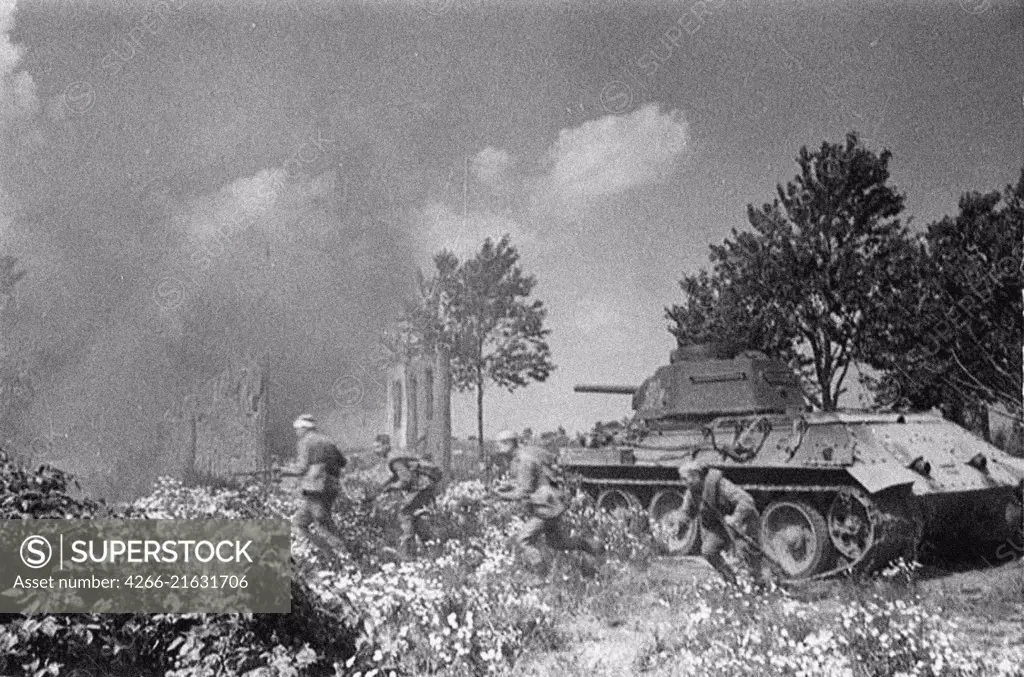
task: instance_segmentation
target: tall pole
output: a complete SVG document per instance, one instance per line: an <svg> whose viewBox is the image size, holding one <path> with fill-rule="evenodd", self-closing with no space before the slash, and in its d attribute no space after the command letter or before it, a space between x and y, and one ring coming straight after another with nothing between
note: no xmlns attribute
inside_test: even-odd
<svg viewBox="0 0 1024 677"><path fill-rule="evenodd" d="M468 185L469 163L469 157L467 156L464 160L463 196L463 233L466 229L468 220Z"/></svg>
<svg viewBox="0 0 1024 677"><path fill-rule="evenodd" d="M449 355L446 347L440 344L435 351L435 370L434 389L436 445L435 449L444 474L445 482L451 481L451 392L452 388Z"/></svg>
<svg viewBox="0 0 1024 677"><path fill-rule="evenodd" d="M264 486L268 488L272 480L272 471L273 462L269 440L269 433L270 379L270 364L269 349L264 359L263 368L260 375L261 382L260 391L262 400L259 404L260 410L258 420L262 430Z"/></svg>

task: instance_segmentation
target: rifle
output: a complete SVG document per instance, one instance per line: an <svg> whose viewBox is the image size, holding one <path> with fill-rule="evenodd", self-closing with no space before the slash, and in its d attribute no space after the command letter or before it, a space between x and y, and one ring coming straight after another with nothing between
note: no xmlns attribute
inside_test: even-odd
<svg viewBox="0 0 1024 677"><path fill-rule="evenodd" d="M703 492L701 492L700 501L703 508L709 510L729 532L734 538L737 536L758 552L769 564L776 572L787 579L790 573L776 560L763 549L760 543L756 542L731 525L717 508L706 501L703 496Z"/></svg>

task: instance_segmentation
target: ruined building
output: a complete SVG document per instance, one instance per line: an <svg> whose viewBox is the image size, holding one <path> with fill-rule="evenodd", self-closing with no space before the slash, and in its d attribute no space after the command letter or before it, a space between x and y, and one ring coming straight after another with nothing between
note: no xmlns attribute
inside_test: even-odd
<svg viewBox="0 0 1024 677"><path fill-rule="evenodd" d="M166 447L169 454L177 460L178 476L186 480L209 478L243 478L260 474L268 469L269 460L266 442L266 426L269 395L267 379L263 369L254 364L231 365L215 377L199 386L195 391L165 413L164 424Z"/></svg>
<svg viewBox="0 0 1024 677"><path fill-rule="evenodd" d="M387 386L387 431L396 449L410 450L431 457L448 472L450 468L451 450L451 378L446 355L430 353L425 355L401 358L390 368Z"/></svg>

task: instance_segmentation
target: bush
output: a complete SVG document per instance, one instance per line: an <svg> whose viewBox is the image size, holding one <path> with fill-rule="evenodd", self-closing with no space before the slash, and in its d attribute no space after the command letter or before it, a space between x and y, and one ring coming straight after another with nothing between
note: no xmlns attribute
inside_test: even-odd
<svg viewBox="0 0 1024 677"><path fill-rule="evenodd" d="M728 587L717 581L698 585L699 602L682 627L675 629L671 636L677 639L659 659L685 665L692 674L716 676L798 676L835 675L839 677L963 677L979 675L1018 677L1023 674L1019 660L1024 654L1019 651L1015 659L1005 656L989 658L957 641L957 626L933 612L929 613L915 593L905 587L903 597L896 597L891 589L881 593L854 584L845 588L856 592L834 604L802 603L779 588L760 595Z"/></svg>
<svg viewBox="0 0 1024 677"><path fill-rule="evenodd" d="M292 583L292 612L288 614L61 614L8 614L0 616L0 674L44 677L72 667L79 675L239 675L261 668L273 675L295 674L302 667L306 674L333 674L333 664L355 655L356 625L327 611L300 578ZM286 501L254 486L242 490L190 488L171 480L161 480L153 494L130 506L110 507L101 502L73 497L74 478L46 464L32 472L18 466L0 451L0 516L6 519L129 517L142 518L275 517L287 511Z"/></svg>
<svg viewBox="0 0 1024 677"><path fill-rule="evenodd" d="M79 675L274 676L501 675L510 674L526 651L560 648L565 642L555 628L563 617L582 612L612 623L642 612L636 609L651 592L678 613L678 625L655 637L653 648L641 655L639 669L654 670L670 663L674 672L704 675L812 675L922 677L981 675L1021 676L1021 651L989 659L955 641L956 627L927 608L917 596L914 564L898 563L866 584L851 582L828 602L810 605L774 588L763 594L729 588L717 579L688 588L678 585L652 591L650 579L635 576L652 559L653 545L642 510L615 517L598 511L591 497L576 490L566 519L571 529L603 539L609 560L595 579L584 579L564 556L546 583L527 573L518 563L511 543L523 520L516 505L498 501L478 479L451 485L438 499L428 515L438 539L419 560L399 563L389 553L397 537L393 504L364 501L374 487L373 468L365 467L347 478L334 510L348 551L340 561L326 558L301 537L293 541L292 611L288 614L134 614L10 615L0 618L0 675L58 675L73 667ZM129 506L114 507L71 496L72 478L46 465L31 473L0 456L0 506L8 519L111 516L184 519L289 517L297 507L293 498L281 489L256 486L188 486L170 479L159 480L152 493Z"/></svg>
<svg viewBox="0 0 1024 677"><path fill-rule="evenodd" d="M72 496L72 489L80 489L76 480L69 474L47 464L40 465L34 472L24 468L12 460L6 452L0 449L0 519L18 519L79 517L84 518L110 516L112 511L102 502Z"/></svg>
<svg viewBox="0 0 1024 677"><path fill-rule="evenodd" d="M293 543L292 613L275 615L229 614L132 614L8 615L0 626L0 673L40 676L74 668L81 674L186 675L221 675L374 674L374 670L410 674L480 675L506 673L528 647L549 647L558 643L552 601L564 601L560 593L540 586L517 566L510 542L523 521L515 506L495 499L478 480L455 484L440 497L428 515L440 539L430 545L431 557L400 564L388 561L390 548L397 538L393 504L365 502L376 481L369 466L347 477L335 506L335 519L342 525L347 552L341 564L327 559L300 536ZM129 505L112 508L98 502L71 497L72 477L46 465L31 473L3 458L0 503L7 518L70 517L87 518L102 516L160 519L253 518L288 518L297 507L293 498L279 489L252 485L191 486L162 477L151 494ZM636 553L640 543L627 527L595 512L591 501L579 494L571 521L576 528L599 532L624 558Z"/></svg>

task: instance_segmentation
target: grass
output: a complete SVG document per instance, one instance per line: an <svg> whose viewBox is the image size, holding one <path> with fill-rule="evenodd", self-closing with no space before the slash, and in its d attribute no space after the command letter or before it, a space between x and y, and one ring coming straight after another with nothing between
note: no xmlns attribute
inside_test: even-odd
<svg viewBox="0 0 1024 677"><path fill-rule="evenodd" d="M423 675L474 677L489 675L550 675L565 677L644 675L902 677L1024 677L1023 622L1013 628L1011 614L1024 612L1024 570L1019 563L940 578L903 563L871 579L833 581L788 591L776 588L760 594L727 587L699 560L663 561L654 557L652 541L637 529L637 519L621 519L599 512L586 496L576 495L567 521L575 528L599 535L608 549L607 561L595 578L583 577L573 555L559 556L543 581L523 570L510 545L522 519L514 506L493 500L478 480L452 484L429 515L444 541L431 544L430 556L404 563L389 562L379 554L397 540L392 509L385 503L369 506L362 502L374 473L368 458L359 458L347 476L335 518L344 528L348 556L342 564L330 563L300 538L293 545L293 593L303 606L271 628L266 617L252 623L228 614L183 627L172 617L156 620L140 616L109 630L112 641L138 635L161 647L192 637L194 650L168 675L237 677L258 668L260 677ZM293 498L283 492L185 486L166 480L134 508L146 514L180 518L286 516L295 509ZM18 654L3 667L11 673L38 676L66 674L76 667L70 660L108 640L76 640L83 628L73 619L61 619L55 636L19 620L0 625L0 645ZM341 631L352 635L341 650L332 648L330 638ZM154 664L157 659L140 648L136 663ZM113 660L110 673L125 667Z"/></svg>
<svg viewBox="0 0 1024 677"><path fill-rule="evenodd" d="M587 602L560 614L559 625L577 630L569 646L547 656L527 656L523 674L563 677L599 677L603 675L835 675L850 677L1024 676L1024 626L1018 622L1013 636L1012 620L1002 616L1010 631L994 641L979 634L987 626L981 617L955 615L934 580L919 580L910 567L904 566L865 580L837 580L792 593L777 589L761 595L739 593L693 567L675 575L667 568L604 578L590 592ZM1021 584L1019 563L1004 570L977 572L992 596ZM1005 609L1024 610L1024 600L1010 598Z"/></svg>
<svg viewBox="0 0 1024 677"><path fill-rule="evenodd" d="M956 613L973 615L994 620L1002 618L1019 610L1024 601L1024 557L1011 563L942 575L938 572L931 572L932 579L922 581L923 595L933 604L943 606L946 610Z"/></svg>

